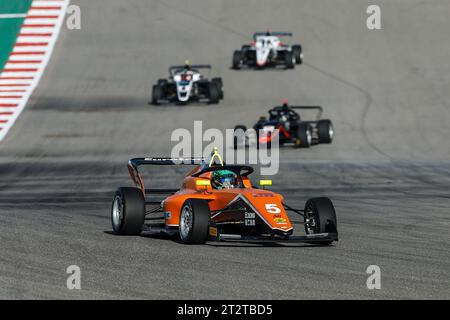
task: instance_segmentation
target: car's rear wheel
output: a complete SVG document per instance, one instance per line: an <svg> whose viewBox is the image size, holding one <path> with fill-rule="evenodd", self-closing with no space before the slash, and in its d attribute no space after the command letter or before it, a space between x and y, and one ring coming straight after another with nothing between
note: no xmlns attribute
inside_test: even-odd
<svg viewBox="0 0 450 320"><path fill-rule="evenodd" d="M224 98L223 87L223 83L222 78L213 78L211 81L211 82L216 84L216 85L219 90L219 99L223 99Z"/></svg>
<svg viewBox="0 0 450 320"><path fill-rule="evenodd" d="M293 69L295 65L296 61L294 55L292 51L285 51L285 56L284 54L285 61L285 65L287 69Z"/></svg>
<svg viewBox="0 0 450 320"><path fill-rule="evenodd" d="M312 131L310 125L306 123L300 123L297 128L297 132L294 143L294 147L299 148L308 148L311 146L312 140Z"/></svg>
<svg viewBox="0 0 450 320"><path fill-rule="evenodd" d="M237 70L241 68L242 61L243 59L243 55L242 51L236 50L233 54L233 59L232 64L233 68Z"/></svg>
<svg viewBox="0 0 450 320"><path fill-rule="evenodd" d="M325 197L318 198L313 198L308 200L305 205L304 218L305 230L306 234L331 233L337 233L337 219L334 206L332 202L329 198ZM327 241L319 242L322 244L329 244L333 241Z"/></svg>
<svg viewBox="0 0 450 320"><path fill-rule="evenodd" d="M297 64L301 64L303 62L303 58L302 49L301 45L293 45L292 47L292 51L294 55L296 65Z"/></svg>
<svg viewBox="0 0 450 320"><path fill-rule="evenodd" d="M318 133L319 143L330 143L333 141L334 135L334 129L333 125L331 121L327 119L323 119L325 120L319 120L317 124Z"/></svg>
<svg viewBox="0 0 450 320"><path fill-rule="evenodd" d="M151 99L152 104L157 105L158 105L160 100L162 99L163 95L163 91L161 86L159 85L154 85L152 88L152 101Z"/></svg>
<svg viewBox="0 0 450 320"><path fill-rule="evenodd" d="M233 145L234 149L238 149L239 146L244 146L245 148L245 133L247 129L246 126L241 125L237 125L234 129L234 141ZM244 134L240 135L236 135L236 131L239 131L237 130L242 130Z"/></svg>
<svg viewBox="0 0 450 320"><path fill-rule="evenodd" d="M158 79L157 84L162 87L165 86L168 82L168 80L166 79Z"/></svg>
<svg viewBox="0 0 450 320"><path fill-rule="evenodd" d="M210 211L209 206L207 201L199 199L189 199L184 202L180 213L179 230L180 238L183 243L190 244L202 244L206 242L208 237L208 232L210 216Z"/></svg>
<svg viewBox="0 0 450 320"><path fill-rule="evenodd" d="M137 235L141 233L145 218L145 200L142 192L139 188L125 187L121 187L116 192L113 201L111 211L111 219L113 231L117 234L124 235Z"/></svg>
<svg viewBox="0 0 450 320"><path fill-rule="evenodd" d="M208 85L208 89L209 103L211 104L215 104L219 102L220 92L219 94L219 89L216 84L217 83L210 82Z"/></svg>

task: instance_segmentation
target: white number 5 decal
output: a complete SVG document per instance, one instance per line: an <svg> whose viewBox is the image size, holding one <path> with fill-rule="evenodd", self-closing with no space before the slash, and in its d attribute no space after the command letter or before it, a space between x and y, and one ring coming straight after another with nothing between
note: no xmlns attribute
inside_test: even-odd
<svg viewBox="0 0 450 320"><path fill-rule="evenodd" d="M277 207L277 204L266 204L265 206L268 213L275 214L277 214L281 212L281 209Z"/></svg>

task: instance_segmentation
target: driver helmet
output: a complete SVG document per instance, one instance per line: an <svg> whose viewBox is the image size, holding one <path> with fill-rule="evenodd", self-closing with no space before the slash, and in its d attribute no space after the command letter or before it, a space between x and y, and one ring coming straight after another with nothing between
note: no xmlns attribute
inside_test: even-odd
<svg viewBox="0 0 450 320"><path fill-rule="evenodd" d="M218 171L214 171L211 181L212 186L216 189L220 190L222 189L226 189L235 188L237 185L237 174L232 171L228 170L216 170Z"/></svg>

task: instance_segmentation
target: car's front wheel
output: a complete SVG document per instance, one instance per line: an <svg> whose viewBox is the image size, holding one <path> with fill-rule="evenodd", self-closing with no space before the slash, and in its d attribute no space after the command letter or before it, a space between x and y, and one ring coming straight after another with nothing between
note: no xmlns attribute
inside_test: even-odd
<svg viewBox="0 0 450 320"><path fill-rule="evenodd" d="M179 228L180 239L183 243L190 244L202 244L206 242L208 237L208 232L210 215L210 211L209 206L207 201L199 199L189 199L184 202L180 213Z"/></svg>
<svg viewBox="0 0 450 320"><path fill-rule="evenodd" d="M220 96L219 88L217 87L216 83L212 82L211 81L208 85L208 89L209 101L210 104L216 104L219 102Z"/></svg>
<svg viewBox="0 0 450 320"><path fill-rule="evenodd" d="M216 85L219 91L219 99L223 99L224 98L223 87L223 83L222 78L214 78L210 81Z"/></svg>
<svg viewBox="0 0 450 320"><path fill-rule="evenodd" d="M332 123L331 120L325 119L321 120L319 120L317 124L318 133L319 143L330 143L333 141L334 135L334 128Z"/></svg>
<svg viewBox="0 0 450 320"><path fill-rule="evenodd" d="M233 68L237 70L241 68L242 61L243 59L243 55L242 51L236 50L235 52L234 50L232 64Z"/></svg>
<svg viewBox="0 0 450 320"><path fill-rule="evenodd" d="M322 233L338 233L337 228L337 221L336 214L334 206L332 202L329 198L325 197L319 197L310 199L306 202L304 212L304 219L305 231L307 235ZM329 241L319 242L322 244L329 244L333 241Z"/></svg>
<svg viewBox="0 0 450 320"><path fill-rule="evenodd" d="M294 55L296 65L297 64L302 64L303 60L303 56L302 49L301 45L293 45L292 47L292 51Z"/></svg>
<svg viewBox="0 0 450 320"><path fill-rule="evenodd" d="M153 105L158 105L160 100L162 99L163 95L163 91L161 86L159 85L154 85L152 88L152 99L151 101Z"/></svg>
<svg viewBox="0 0 450 320"><path fill-rule="evenodd" d="M287 69L293 69L295 65L296 61L296 60L292 51L285 51L285 65Z"/></svg>

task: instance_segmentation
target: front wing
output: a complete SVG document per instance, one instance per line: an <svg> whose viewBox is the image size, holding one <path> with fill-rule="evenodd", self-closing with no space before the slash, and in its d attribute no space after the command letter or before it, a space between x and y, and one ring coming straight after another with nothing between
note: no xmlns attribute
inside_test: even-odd
<svg viewBox="0 0 450 320"><path fill-rule="evenodd" d="M209 226L209 235L208 240L211 241L226 242L259 243L269 243L308 243L312 244L329 243L334 241L338 241L338 233L324 233L312 234L301 236L287 236L283 237L277 236L246 236L235 234L228 234L220 233L220 229L213 225Z"/></svg>

